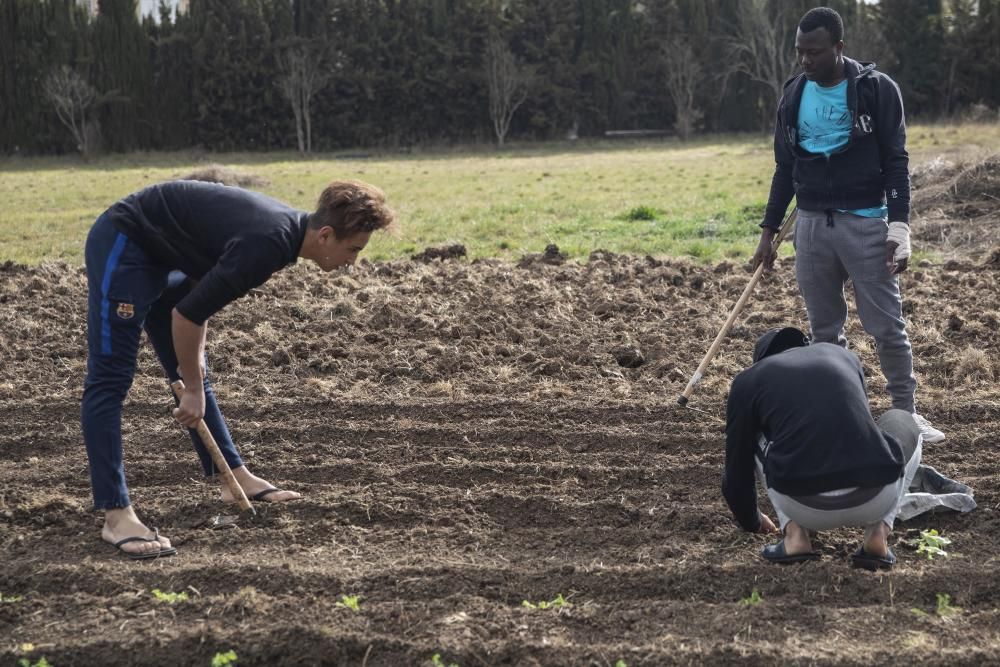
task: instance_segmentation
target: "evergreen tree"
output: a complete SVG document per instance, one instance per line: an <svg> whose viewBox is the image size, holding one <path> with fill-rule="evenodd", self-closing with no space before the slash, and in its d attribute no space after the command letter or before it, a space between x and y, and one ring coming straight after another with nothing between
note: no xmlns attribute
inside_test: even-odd
<svg viewBox="0 0 1000 667"><path fill-rule="evenodd" d="M143 23L149 42L151 62L151 90L147 107L148 131L146 147L161 149L182 149L194 144L194 119L192 102L193 88L193 62L190 35L190 16L184 13L172 18L169 6L164 0L160 6L160 22L147 19Z"/></svg>
<svg viewBox="0 0 1000 667"><path fill-rule="evenodd" d="M944 110L944 97L941 93L946 84L946 69L943 64L944 31L941 19L942 9L942 0L882 0L876 8L886 38L893 46L898 62L889 73L900 86L907 115L936 115Z"/></svg>
<svg viewBox="0 0 1000 667"><path fill-rule="evenodd" d="M288 146L286 138L295 134L276 83L277 74L272 41L272 26L279 30L290 25L290 4L281 0L191 0L189 30L192 52L192 103L194 110L194 138L197 143L214 150L261 150Z"/></svg>
<svg viewBox="0 0 1000 667"><path fill-rule="evenodd" d="M93 31L95 61L94 66L95 86L105 94L104 104L98 109L103 143L109 150L120 151L134 150L149 144L150 135L148 119L144 118L150 99L152 75L148 37L137 19L137 0L99 0L99 11Z"/></svg>
<svg viewBox="0 0 1000 667"><path fill-rule="evenodd" d="M0 149L6 152L75 152L76 146L71 134L62 126L52 105L45 99L42 83L48 75L65 65L70 66L83 78L91 82L90 21L87 12L73 0L0 0L0 66L4 67L0 80Z"/></svg>

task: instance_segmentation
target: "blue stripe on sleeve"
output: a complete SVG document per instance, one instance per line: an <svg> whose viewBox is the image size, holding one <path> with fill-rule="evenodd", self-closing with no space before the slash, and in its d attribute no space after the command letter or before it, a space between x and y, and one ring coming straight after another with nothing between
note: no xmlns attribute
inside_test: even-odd
<svg viewBox="0 0 1000 667"><path fill-rule="evenodd" d="M101 322L101 338L102 354L111 355L111 330L109 318L109 309L110 305L108 293L112 276L117 267L119 260L127 241L127 237L119 232L107 260L102 281Z"/></svg>

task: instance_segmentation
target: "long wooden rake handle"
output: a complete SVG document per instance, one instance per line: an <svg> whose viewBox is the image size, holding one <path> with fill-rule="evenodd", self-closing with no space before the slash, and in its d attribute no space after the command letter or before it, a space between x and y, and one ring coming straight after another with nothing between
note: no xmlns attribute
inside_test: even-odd
<svg viewBox="0 0 1000 667"><path fill-rule="evenodd" d="M737 301L718 334L682 393L677 400L679 405L686 406L690 397L702 378L708 366L720 348L722 343L761 277L764 269L764 262L760 263L755 271L746 287ZM772 250L775 251L794 226L797 218L798 210L796 206L788 215L780 227L776 236L772 242Z"/></svg>
<svg viewBox="0 0 1000 667"><path fill-rule="evenodd" d="M236 479L209 429L203 420L198 420L195 429L209 453L223 481L236 501L241 511L252 513L256 513L251 503L240 485ZM182 380L177 380L170 385L176 397L180 401L181 394L184 390L185 386Z"/></svg>

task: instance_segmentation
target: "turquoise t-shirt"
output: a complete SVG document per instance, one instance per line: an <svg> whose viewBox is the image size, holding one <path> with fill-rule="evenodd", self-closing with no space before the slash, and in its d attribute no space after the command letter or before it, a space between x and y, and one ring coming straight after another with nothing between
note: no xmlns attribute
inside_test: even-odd
<svg viewBox="0 0 1000 667"><path fill-rule="evenodd" d="M805 150L812 153L821 154L827 157L848 143L852 126L852 119L846 101L847 79L832 87L822 87L813 81L807 81L804 88L798 114L798 125L799 145ZM879 218L887 216L888 212L886 205L875 207L842 211L865 217Z"/></svg>

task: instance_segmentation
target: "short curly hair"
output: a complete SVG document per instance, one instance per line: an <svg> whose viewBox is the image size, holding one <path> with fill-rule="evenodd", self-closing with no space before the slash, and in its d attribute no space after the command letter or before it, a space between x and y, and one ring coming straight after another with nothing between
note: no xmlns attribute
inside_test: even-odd
<svg viewBox="0 0 1000 667"><path fill-rule="evenodd" d="M825 28L830 35L834 44L843 40L844 32L844 27L842 19L838 12L831 8L827 7L817 7L808 11L799 22L798 27L803 33L807 33L819 28Z"/></svg>
<svg viewBox="0 0 1000 667"><path fill-rule="evenodd" d="M359 180L332 181L322 192L317 203L316 211L310 215L309 228L317 229L330 225L337 239L348 238L358 233L387 229L394 225L395 213L388 207L384 192L377 187L360 181Z"/></svg>

